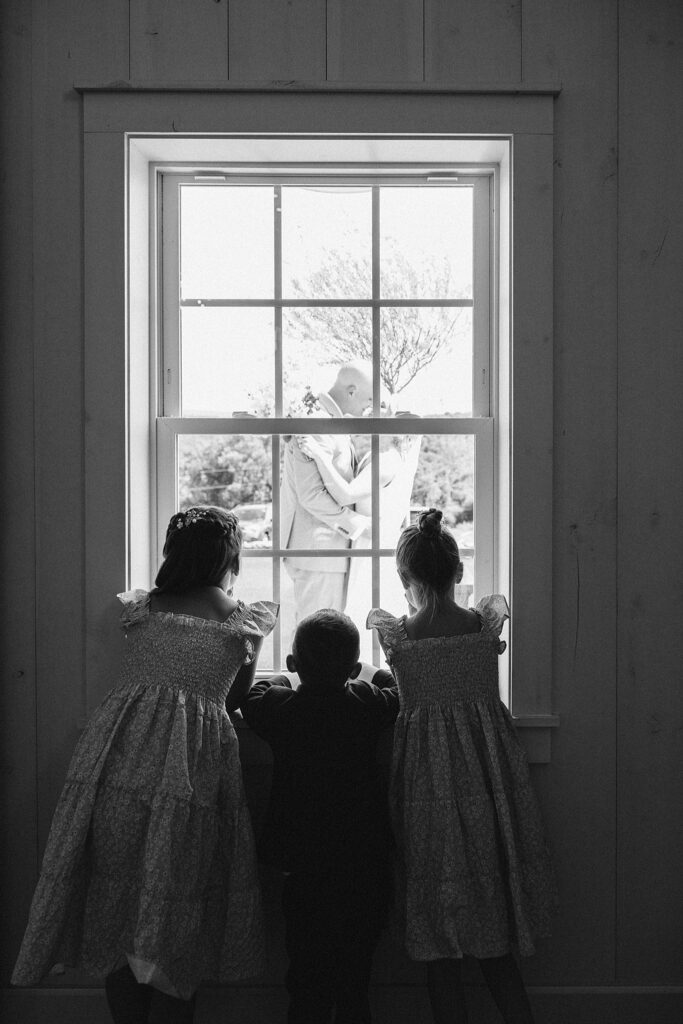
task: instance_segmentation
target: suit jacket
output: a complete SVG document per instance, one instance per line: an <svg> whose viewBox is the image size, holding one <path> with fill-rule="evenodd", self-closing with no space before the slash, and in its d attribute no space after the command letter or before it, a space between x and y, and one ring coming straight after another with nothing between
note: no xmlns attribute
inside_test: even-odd
<svg viewBox="0 0 683 1024"><path fill-rule="evenodd" d="M314 549L325 548L343 551L349 548L353 539L360 535L368 519L348 507L340 506L325 488L315 461L301 451L296 436L286 441L281 489L281 536L283 547L298 549L310 548ZM316 435L316 439L331 453L335 467L346 480L353 479L355 468L355 456L349 435L332 434L328 435ZM337 557L319 558L297 556L286 559L291 567L315 571L331 572L347 570L347 562ZM321 395L320 400L323 410L329 415L337 406L327 395Z"/></svg>
<svg viewBox="0 0 683 1024"><path fill-rule="evenodd" d="M378 669L371 683L353 679L340 686L331 686L322 678L293 690L287 677L277 676L254 683L240 707L249 726L270 744L274 759L271 794L259 851L262 858L287 870L309 872L326 868L352 867L358 881L375 871L390 875L387 857L393 844L385 785L377 756L378 738L395 723L399 708L397 685L389 671Z"/></svg>

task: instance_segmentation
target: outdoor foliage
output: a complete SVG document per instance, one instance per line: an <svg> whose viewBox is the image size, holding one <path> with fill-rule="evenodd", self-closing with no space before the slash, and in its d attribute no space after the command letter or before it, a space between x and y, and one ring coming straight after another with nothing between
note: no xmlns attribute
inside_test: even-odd
<svg viewBox="0 0 683 1024"><path fill-rule="evenodd" d="M241 503L266 502L272 501L272 490L271 443L270 438L257 435L234 435L230 437L211 435L188 435L183 438L179 459L179 506L181 510L195 504L214 504L230 509Z"/></svg>
<svg viewBox="0 0 683 1024"><path fill-rule="evenodd" d="M380 335L381 339L380 372L383 384L390 395L397 395L431 362L455 332L462 309L457 307L434 307L430 318L422 307L382 307ZM301 341L316 348L321 362L337 364L353 360L372 360L372 329L367 307L314 307L290 310L289 319L297 327ZM304 299L362 296L370 275L367 261L350 252L327 253L326 261L304 281L295 279L293 286L296 297ZM434 261L420 274L401 252L382 262L382 282L387 299L427 294L437 296L450 294L451 269L447 260Z"/></svg>

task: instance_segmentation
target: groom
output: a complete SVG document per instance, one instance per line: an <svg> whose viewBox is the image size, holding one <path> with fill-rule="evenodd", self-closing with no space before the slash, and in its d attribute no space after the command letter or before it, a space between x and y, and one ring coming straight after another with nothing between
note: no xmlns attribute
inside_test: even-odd
<svg viewBox="0 0 683 1024"><path fill-rule="evenodd" d="M315 461L302 453L295 436L291 436L285 446L281 496L282 545L288 549L331 549L340 553L348 549L368 525L368 517L338 504L325 488ZM342 611L345 607L349 560L336 555L317 557L294 555L285 558L284 565L294 584L295 615L297 622L320 608L331 608ZM372 367L368 364L356 362L341 365L330 391L318 394L318 404L323 415L333 418L362 416L372 405ZM337 469L346 480L352 480L356 470L355 453L349 435L343 434L314 435L329 451Z"/></svg>

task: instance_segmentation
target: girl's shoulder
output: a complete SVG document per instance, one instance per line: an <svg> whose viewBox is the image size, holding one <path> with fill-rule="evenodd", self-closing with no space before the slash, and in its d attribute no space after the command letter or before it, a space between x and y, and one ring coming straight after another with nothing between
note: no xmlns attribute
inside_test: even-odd
<svg viewBox="0 0 683 1024"><path fill-rule="evenodd" d="M200 625L219 630L223 629L230 633L239 633L252 638L265 637L273 630L279 613L279 605L269 601L259 601L248 604L239 600L231 614L224 621L178 612L161 612L160 614L188 622L194 620ZM151 592L141 589L136 589L116 595L124 607L120 619L121 627L125 630L132 626L137 625L149 619L151 611Z"/></svg>
<svg viewBox="0 0 683 1024"><path fill-rule="evenodd" d="M129 591L120 593L116 595L123 606L123 610L120 617L120 624L123 629L127 629L129 626L137 624L149 618L150 608L150 592L143 589L134 589Z"/></svg>
<svg viewBox="0 0 683 1024"><path fill-rule="evenodd" d="M510 618L510 613L506 598L502 595L496 594L483 597L476 605L475 610L479 616L482 622L482 629L499 636L502 630L506 620Z"/></svg>
<svg viewBox="0 0 683 1024"><path fill-rule="evenodd" d="M366 628L377 630L383 647L391 647L404 642L408 639L404 624L404 617L396 617L383 608L370 609L366 622Z"/></svg>
<svg viewBox="0 0 683 1024"><path fill-rule="evenodd" d="M258 637L265 637L274 629L279 613L279 604L268 601L258 601L248 604L240 600L237 607L224 624L230 628L249 636Z"/></svg>

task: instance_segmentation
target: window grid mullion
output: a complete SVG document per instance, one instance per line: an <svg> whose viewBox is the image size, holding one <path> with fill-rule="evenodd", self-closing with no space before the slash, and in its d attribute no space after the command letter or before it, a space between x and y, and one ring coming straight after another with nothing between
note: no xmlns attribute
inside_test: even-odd
<svg viewBox="0 0 683 1024"><path fill-rule="evenodd" d="M282 187L276 184L273 191L274 263L274 338L275 348L274 371L275 375L274 386L275 412L276 417L282 417L283 407L283 372L282 299ZM275 544L275 538L280 542L280 455L281 439L279 434L273 434L271 448L272 465L271 472L272 522L271 543ZM273 599L276 604L281 604L281 577L282 563L280 557L272 557L272 570ZM282 632L281 619L279 616L273 638L273 655L274 667L282 665Z"/></svg>
<svg viewBox="0 0 683 1024"><path fill-rule="evenodd" d="M491 314L490 277L490 185L488 179L480 179L475 185L473 192L473 281L472 342L473 346L472 373L472 412L474 416L489 416L491 409L491 381L490 377L491 351L490 318Z"/></svg>
<svg viewBox="0 0 683 1024"><path fill-rule="evenodd" d="M373 306L372 310L373 362L373 410L375 417L379 417L381 406L381 312L379 303L380 295L380 186L373 186L372 193L372 288ZM379 586L379 559L376 553L380 543L379 500L379 436L373 432L371 440L371 602L373 607L378 607L380 603ZM379 654L379 646L376 631L372 631L372 646L373 662L377 661Z"/></svg>
<svg viewBox="0 0 683 1024"><path fill-rule="evenodd" d="M379 296L370 298L326 298L304 299L267 298L236 299L216 298L212 299L197 297L180 300L181 308L209 307L268 308L268 307L297 308L361 307L366 308L377 306L395 308L415 307L436 308L471 308L474 304L474 299L407 298L391 298L383 300Z"/></svg>
<svg viewBox="0 0 683 1024"><path fill-rule="evenodd" d="M164 357L160 360L160 389L161 413L165 416L178 416L181 411L180 380L181 347L182 343L181 298L181 253L180 248L181 236L181 191L180 184L162 175L160 189L162 207L159 220L162 232L161 250L161 269L159 283L162 301L161 332L161 349Z"/></svg>

